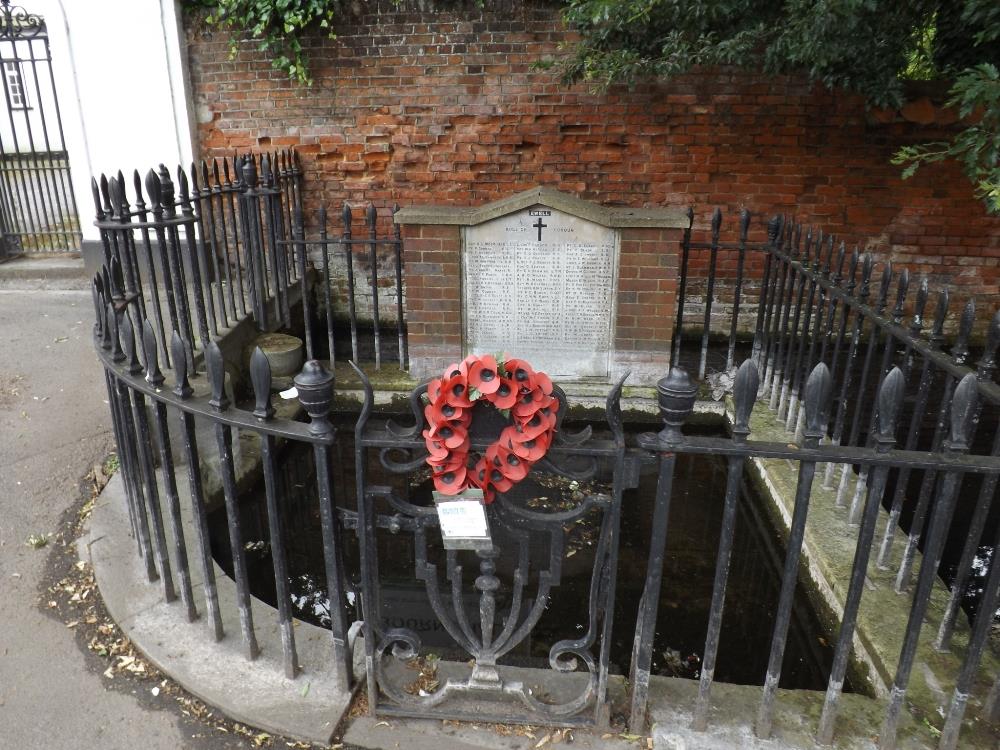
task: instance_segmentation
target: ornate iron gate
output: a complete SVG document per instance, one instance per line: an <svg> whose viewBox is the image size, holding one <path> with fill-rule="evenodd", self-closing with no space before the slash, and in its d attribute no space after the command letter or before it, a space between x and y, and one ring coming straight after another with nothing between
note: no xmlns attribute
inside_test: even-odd
<svg viewBox="0 0 1000 750"><path fill-rule="evenodd" d="M466 550L444 549L436 507L405 496L406 490L370 484L367 477L368 462L377 460L389 474L409 479L423 470L425 457L423 397L428 385L419 386L410 397L415 423L407 428L392 422L370 423L374 395L366 377L357 369L365 388L365 403L356 428L357 513L369 704L375 714L527 723L586 724L606 722L610 647L618 553L620 507L625 478L625 443L619 403L624 377L607 396L606 415L610 438L596 438L589 427L575 434L557 428L549 454L535 465L528 480L501 494L485 508L493 540L484 548ZM532 636L555 591L564 583L564 568L577 550L583 553L572 563L587 576L579 620L560 621L541 658L531 654L513 660L512 653ZM432 615L422 615L445 632L453 645L440 657L422 644L421 635L408 619L387 617L387 578L402 574L429 602ZM506 422L495 409L477 403L470 431L471 450L481 453L496 440ZM554 496L545 478L570 480L573 498L550 505L538 502L541 495ZM588 519L595 538L584 549L571 549L567 544L572 528ZM386 565L387 544L393 545L398 566L399 549L406 549L413 562L412 576ZM566 396L555 386L559 421L566 412ZM597 477L609 478L604 492L585 483Z"/></svg>
<svg viewBox="0 0 1000 750"><path fill-rule="evenodd" d="M0 61L6 117L0 118L0 260L24 252L54 252L79 251L82 239L71 179L70 168L52 67L50 46L44 19L4 0L0 0Z"/></svg>

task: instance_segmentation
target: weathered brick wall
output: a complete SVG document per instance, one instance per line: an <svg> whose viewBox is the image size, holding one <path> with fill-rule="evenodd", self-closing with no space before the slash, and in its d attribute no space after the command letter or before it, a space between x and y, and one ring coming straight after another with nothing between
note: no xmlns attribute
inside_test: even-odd
<svg viewBox="0 0 1000 750"><path fill-rule="evenodd" d="M426 374L437 374L450 364L462 358L462 332L460 275L461 253L461 227L450 225L411 225L403 227L404 257L407 273L408 304L407 311L408 337L411 359L422 358Z"/></svg>
<svg viewBox="0 0 1000 750"><path fill-rule="evenodd" d="M194 16L188 19L189 56L202 156L211 157L240 149L296 146L305 166L309 210L326 200L335 210L341 202L390 204L480 204L542 183L602 203L641 206L695 206L697 238L704 238L712 206L722 206L734 226L738 209L746 207L762 217L788 211L849 241L862 243L966 294L993 296L999 292L1000 220L988 216L957 167L937 164L905 183L888 159L900 145L934 139L954 128L954 114L919 99L902 112L868 111L859 97L823 90L795 77L766 78L728 70L692 74L667 84L593 94L583 86L565 87L553 73L532 69L534 61L561 55L559 44L571 37L560 25L557 5L543 2L449 3L441 10L414 11L415 3L358 2L337 29L337 40L317 38L308 43L316 85L307 90L294 85L249 46L231 61L225 33L207 31ZM693 269L706 268L707 255L694 253Z"/></svg>

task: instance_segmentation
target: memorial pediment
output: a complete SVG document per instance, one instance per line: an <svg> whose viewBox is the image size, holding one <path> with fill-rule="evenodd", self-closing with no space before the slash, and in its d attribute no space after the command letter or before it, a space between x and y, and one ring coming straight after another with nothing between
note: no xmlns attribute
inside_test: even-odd
<svg viewBox="0 0 1000 750"><path fill-rule="evenodd" d="M613 228L631 228L648 227L685 229L689 224L685 213L676 209L659 208L607 207L585 200L571 194L544 187L537 187L476 207L433 206L404 208L394 217L396 222L402 224L450 225L473 226L509 214L519 212L536 204L541 204L575 217Z"/></svg>

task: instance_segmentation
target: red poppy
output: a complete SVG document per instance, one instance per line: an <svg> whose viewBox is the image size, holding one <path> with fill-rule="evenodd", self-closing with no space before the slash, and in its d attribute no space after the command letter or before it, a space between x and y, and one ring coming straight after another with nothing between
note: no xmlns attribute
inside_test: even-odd
<svg viewBox="0 0 1000 750"><path fill-rule="evenodd" d="M526 361L519 359L509 359L503 364L509 378L516 383L519 388L531 388L533 384L533 380L536 373Z"/></svg>
<svg viewBox="0 0 1000 750"><path fill-rule="evenodd" d="M491 394L489 399L497 409L503 410L512 408L517 401L518 394L516 388L509 379L502 377L497 379L500 381L497 389L495 393Z"/></svg>
<svg viewBox="0 0 1000 750"><path fill-rule="evenodd" d="M507 436L504 443L510 451L521 459L529 461L533 463L543 457L547 451L548 445L548 441L544 439L540 436L523 440L517 440L513 439L517 433L512 432Z"/></svg>
<svg viewBox="0 0 1000 750"><path fill-rule="evenodd" d="M440 392L446 403L454 407L461 408L471 408L472 404L468 397L468 386L463 376L460 374L444 381L441 386Z"/></svg>
<svg viewBox="0 0 1000 750"><path fill-rule="evenodd" d="M546 417L537 412L528 418L517 418L515 425L515 431L517 436L514 439L521 442L538 437L541 434L548 431L552 425L550 422L551 417Z"/></svg>
<svg viewBox="0 0 1000 750"><path fill-rule="evenodd" d="M493 394L501 387L501 378L498 372L498 366L495 358L490 355L484 355L468 365L468 379L470 387L476 388L481 394Z"/></svg>
<svg viewBox="0 0 1000 750"><path fill-rule="evenodd" d="M429 430L424 430L423 435L425 439L425 443L429 454L428 463L441 463L447 460L450 450L443 442L429 435Z"/></svg>
<svg viewBox="0 0 1000 750"><path fill-rule="evenodd" d="M547 395L551 394L553 390L553 386L550 378L543 372L535 372L534 375L533 380L536 385L541 388L542 392Z"/></svg>
<svg viewBox="0 0 1000 750"><path fill-rule="evenodd" d="M455 422L445 422L439 427L437 435L439 440L443 440L446 447L453 450L467 444L468 440L468 434L466 428Z"/></svg>
<svg viewBox="0 0 1000 750"><path fill-rule="evenodd" d="M552 397L544 394L540 388L536 386L534 389L523 392L519 395L517 402L512 409L512 412L515 417L529 417L546 406L551 405Z"/></svg>
<svg viewBox="0 0 1000 750"><path fill-rule="evenodd" d="M497 447L497 456L493 461L493 465L498 468L504 476L514 482L518 482L524 479L530 471L530 464L525 460L518 456L512 451L501 445Z"/></svg>
<svg viewBox="0 0 1000 750"><path fill-rule="evenodd" d="M441 387L444 381L443 379L436 378L429 381L427 389L427 397L431 404L437 403L442 399L441 392Z"/></svg>
<svg viewBox="0 0 1000 750"><path fill-rule="evenodd" d="M457 466L436 467L433 479L435 487L441 493L447 495L456 495L463 491L467 486L466 479L467 471L464 463Z"/></svg>

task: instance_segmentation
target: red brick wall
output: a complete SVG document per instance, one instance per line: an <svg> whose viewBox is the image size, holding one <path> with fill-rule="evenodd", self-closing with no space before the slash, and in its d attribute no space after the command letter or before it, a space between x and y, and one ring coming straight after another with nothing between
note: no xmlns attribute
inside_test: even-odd
<svg viewBox="0 0 1000 750"><path fill-rule="evenodd" d="M407 225L402 228L407 295L407 325L410 360L421 360L421 365L428 375L440 373L450 364L461 359L463 334L461 310L461 227L454 225Z"/></svg>
<svg viewBox="0 0 1000 750"><path fill-rule="evenodd" d="M333 41L317 37L308 44L315 84L310 90L295 86L249 45L232 61L224 32L208 32L195 16L188 19L189 60L203 157L231 154L234 149L297 147L305 163L309 209L321 202L374 201L377 205L480 204L542 183L605 204L696 207L696 239L704 236L712 207L722 205L734 226L736 211L745 206L764 218L775 212L790 212L851 242L860 242L964 293L993 296L999 292L1000 219L988 217L957 167L937 164L905 183L888 159L899 146L947 135L954 116L921 102L901 112L868 112L859 97L822 90L794 77L765 78L729 70L691 74L668 84L594 94L582 86L564 87L553 73L531 69L534 61L563 54L557 46L570 37L560 24L556 5L515 0L424 13L402 10L393 2L364 3L363 15L346 16Z"/></svg>
<svg viewBox="0 0 1000 750"><path fill-rule="evenodd" d="M678 248L683 231L675 229L643 228L626 228L621 230L621 240L617 305L617 319L615 327L615 347L620 352L669 352L676 310L679 257L679 252L664 252L665 248Z"/></svg>

